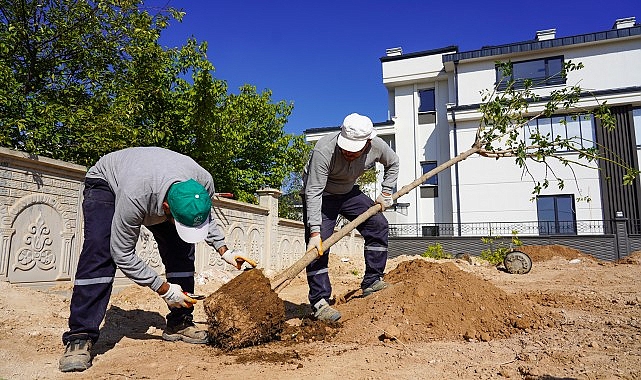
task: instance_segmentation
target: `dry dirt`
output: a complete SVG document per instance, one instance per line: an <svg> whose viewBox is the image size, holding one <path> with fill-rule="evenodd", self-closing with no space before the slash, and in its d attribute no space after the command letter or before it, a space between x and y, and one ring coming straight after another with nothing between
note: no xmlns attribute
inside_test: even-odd
<svg viewBox="0 0 641 380"><path fill-rule="evenodd" d="M344 315L339 323L329 325L309 319L306 282L302 274L278 295L284 302L286 314L285 327L278 340L247 348L224 351L215 347L163 341L161 337L166 309L164 302L148 289L132 285L113 295L99 341L94 348L93 366L83 373L63 374L56 367L63 349L60 338L66 327L71 289L69 285L45 290L35 290L0 282L0 379L199 379L203 378L260 379L547 379L641 379L641 253L636 253L617 263L602 262L563 246L523 247L533 260L532 270L525 275L512 274L474 258L437 261L415 257L399 257L388 262L386 280L394 285L367 298L361 298L359 287L363 266L362 258L330 256L330 274L337 297L335 307ZM197 285L197 293L213 294L223 283L211 277L206 283ZM208 324L202 301L196 305L195 320L205 329Z"/></svg>

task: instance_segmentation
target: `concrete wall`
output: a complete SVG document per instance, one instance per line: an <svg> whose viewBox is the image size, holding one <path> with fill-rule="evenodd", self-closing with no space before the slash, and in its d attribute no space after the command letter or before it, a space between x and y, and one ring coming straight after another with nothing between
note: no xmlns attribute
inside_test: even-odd
<svg viewBox="0 0 641 380"><path fill-rule="evenodd" d="M22 152L0 148L0 281L38 287L48 287L60 282L72 282L83 239L82 195L85 167L43 157L34 157ZM213 210L220 227L225 234L228 247L242 249L263 268L269 277L288 267L305 253L303 223L296 221L278 218L278 199L280 192L274 189L258 190L259 206L222 198L214 200ZM222 260L217 252L205 243L198 243L196 247L196 274L214 274L219 271L227 272L232 275L238 272ZM137 254L161 275L165 272L153 236L143 226L137 247ZM363 254L363 239L354 231L332 247L332 253L340 255ZM125 285L131 282L118 270L116 285Z"/></svg>

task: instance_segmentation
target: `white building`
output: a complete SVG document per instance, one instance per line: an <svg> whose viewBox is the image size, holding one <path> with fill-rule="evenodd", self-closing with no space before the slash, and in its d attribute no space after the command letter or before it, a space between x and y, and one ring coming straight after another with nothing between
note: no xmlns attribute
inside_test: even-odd
<svg viewBox="0 0 641 380"><path fill-rule="evenodd" d="M610 30L566 37L556 37L554 29L537 32L533 40L460 52L456 46L412 53L403 53L401 48L388 49L386 56L381 58L384 85L388 90L389 113L392 120L375 124L379 135L388 141L399 155L401 164L398 187L408 184L423 174L469 148L473 142L480 120L481 91L493 88L498 80L496 61L513 62L514 79L529 78L541 83L536 90L543 97L554 89L577 84L587 91L577 106L588 110L596 105L593 94L610 106L617 121L617 127L613 133L604 133L593 118L574 120L562 114L538 121L539 130L570 137L581 136L587 144L597 143L613 150L638 169L641 153L641 29L633 17L617 20ZM554 181L535 198L532 194L534 183L510 158L496 160L473 155L397 200L400 206L385 213L391 224L419 224L424 234L457 235L458 226L481 222L532 222L538 234L577 234L576 221L614 219L618 212L637 222L641 219L641 199L639 181L633 186L622 186L621 172L604 165L600 171L575 165L571 170L561 165L553 167L557 176L564 179L565 187L560 190ZM568 73L567 80L545 79L550 75L559 72L564 62L583 63L584 69ZM306 130L307 141L315 140L339 127ZM531 165L530 170L535 177L543 178L545 168ZM559 121L566 120L567 126Z"/></svg>

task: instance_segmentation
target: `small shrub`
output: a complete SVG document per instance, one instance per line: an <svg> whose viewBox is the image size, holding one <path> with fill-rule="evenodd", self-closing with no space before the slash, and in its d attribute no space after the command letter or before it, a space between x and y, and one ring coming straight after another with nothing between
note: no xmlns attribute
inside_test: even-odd
<svg viewBox="0 0 641 380"><path fill-rule="evenodd" d="M497 265L502 263L506 255L515 247L523 245L522 241L517 237L517 231L512 231L511 243L507 247L503 242L499 241L498 244L494 243L502 238L500 236L492 237L485 237L481 238L482 242L489 245L488 248L481 251L480 258L487 261L492 264ZM494 244L497 246L493 248Z"/></svg>
<svg viewBox="0 0 641 380"><path fill-rule="evenodd" d="M436 244L428 246L427 250L422 254L420 255L423 257L435 259L439 260L442 259L447 259L452 258L452 255L444 251L442 246L440 243L436 243Z"/></svg>

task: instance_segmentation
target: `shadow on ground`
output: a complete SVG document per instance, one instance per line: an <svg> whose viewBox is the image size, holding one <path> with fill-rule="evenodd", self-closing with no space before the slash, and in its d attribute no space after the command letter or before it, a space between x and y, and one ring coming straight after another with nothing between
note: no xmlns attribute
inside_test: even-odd
<svg viewBox="0 0 641 380"><path fill-rule="evenodd" d="M134 310L125 310L115 306L111 306L106 313L104 326L100 329L100 337L93 349L95 355L102 354L110 350L124 337L135 339L162 339L160 336L147 333L150 328L164 329L166 325L166 318L157 312L153 312L136 309Z"/></svg>

